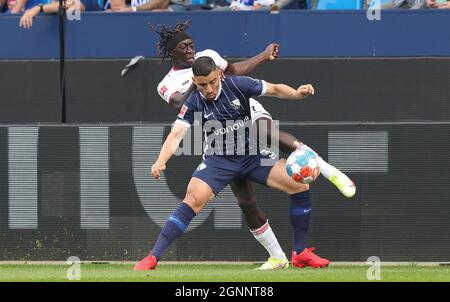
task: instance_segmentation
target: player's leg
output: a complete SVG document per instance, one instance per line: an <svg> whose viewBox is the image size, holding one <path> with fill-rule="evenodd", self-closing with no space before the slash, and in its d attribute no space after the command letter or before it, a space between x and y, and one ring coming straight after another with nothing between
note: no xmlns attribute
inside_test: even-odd
<svg viewBox="0 0 450 302"><path fill-rule="evenodd" d="M302 184L295 181L287 175L285 168L285 159L277 161L274 166L270 167L261 165L261 156L256 158L245 173L247 178L258 183L266 185L284 192L290 195L290 217L294 235L294 245L292 253L292 263L294 267L302 267L306 266L319 267L324 267L329 264L329 260L321 258L313 253L314 248L306 248L306 236L308 231L311 214L311 205L309 193L309 185Z"/></svg>
<svg viewBox="0 0 450 302"><path fill-rule="evenodd" d="M266 214L257 206L256 199L256 189L254 183L248 181L244 178L236 178L230 185L233 193L236 197L238 201L239 206L243 212L245 217L246 222L248 226L251 230L259 228L265 224L267 220Z"/></svg>
<svg viewBox="0 0 450 302"><path fill-rule="evenodd" d="M307 247L306 242L306 237L309 227L311 211L311 203L309 193L309 185L296 182L288 176L286 172L279 168L283 164L284 160L280 160L271 169L267 179L267 186L284 192L289 195L291 200L290 205L290 219L294 234L294 246L293 250L297 252L301 252Z"/></svg>
<svg viewBox="0 0 450 302"><path fill-rule="evenodd" d="M230 183L234 176L236 170L240 166L230 162L225 158L214 156L205 158L194 172L188 185L185 197L182 204L179 207L168 219L160 234L150 255L136 264L134 270L146 270L155 268L158 260L170 244L183 233L191 221L195 216L211 198L219 193L226 185Z"/></svg>
<svg viewBox="0 0 450 302"><path fill-rule="evenodd" d="M248 226L255 239L266 249L270 256L269 260L257 269L264 270L270 270L282 268L287 268L288 264L288 261L284 252L280 246L277 239L270 226L266 214L257 206L256 199L256 191L254 183L250 182L243 178L237 178L230 185L235 196L237 197L239 205L244 214Z"/></svg>
<svg viewBox="0 0 450 302"><path fill-rule="evenodd" d="M145 270L154 269L165 250L178 238L184 233L192 219L197 215L208 201L214 197L214 194L210 186L202 180L195 177L192 177L188 185L186 195L182 203L168 218L158 237L150 255L137 263L134 268L136 270Z"/></svg>
<svg viewBox="0 0 450 302"><path fill-rule="evenodd" d="M284 131L279 130L271 118L264 115L257 120L258 130L262 132L261 135L267 135L267 142L275 139L279 139L279 146L281 151L287 154L294 152L297 148L306 148L312 151L317 157L317 161L322 175L337 187L338 189L345 197L350 198L354 196L356 192L356 188L352 180L338 169L328 163L324 160L313 150L309 146L305 145L298 139L291 134ZM257 109L259 107L253 106Z"/></svg>
<svg viewBox="0 0 450 302"><path fill-rule="evenodd" d="M296 182L292 178L287 175L285 168L286 161L285 159L281 159L273 166L267 178L267 186L280 190L290 195L291 200L290 207L290 214L291 224L293 228L294 236L294 248L292 254L292 262L293 266L298 267L310 266L315 267L326 267L330 262L328 259L321 258L313 253L314 248L307 248L306 237L309 227L312 209L309 192L309 185Z"/></svg>
<svg viewBox="0 0 450 302"><path fill-rule="evenodd" d="M275 169L260 167L255 170L255 177L257 182L271 186L289 194L291 198L290 209L290 218L293 229L294 237L294 246L292 254L292 263L294 266L301 267L306 263L305 265L321 267L328 265L329 261L321 258L312 253L312 249L306 248L306 237L309 227L311 212L311 203L309 193L309 186L300 184L291 179L284 170L279 169L280 165L278 162ZM279 140L279 145L281 150L288 154L296 150L297 146L302 145L294 136L288 133L279 131L268 112L263 107L260 103L251 98L250 102L252 113L252 121L258 126L258 133L266 136L268 142ZM269 185L268 180L270 172L273 173L271 179L276 181Z"/></svg>

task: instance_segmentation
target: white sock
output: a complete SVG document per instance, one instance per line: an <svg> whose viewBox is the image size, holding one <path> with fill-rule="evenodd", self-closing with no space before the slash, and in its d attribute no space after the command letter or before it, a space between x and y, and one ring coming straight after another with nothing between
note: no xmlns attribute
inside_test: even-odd
<svg viewBox="0 0 450 302"><path fill-rule="evenodd" d="M308 146L301 143L296 142L294 143L298 148L299 146L307 148L317 155L317 161L320 169L321 175L328 179L332 176L334 175L337 170L336 168L325 161L312 149Z"/></svg>
<svg viewBox="0 0 450 302"><path fill-rule="evenodd" d="M274 257L280 259L285 259L286 257L285 253L281 248L276 237L275 236L268 222L268 220L264 225L259 228L255 230L250 230L250 231L258 242L266 249L270 256L270 257Z"/></svg>
<svg viewBox="0 0 450 302"><path fill-rule="evenodd" d="M333 175L334 175L337 170L336 168L325 161L319 156L317 154L317 160L320 170L321 174L326 178L328 179Z"/></svg>

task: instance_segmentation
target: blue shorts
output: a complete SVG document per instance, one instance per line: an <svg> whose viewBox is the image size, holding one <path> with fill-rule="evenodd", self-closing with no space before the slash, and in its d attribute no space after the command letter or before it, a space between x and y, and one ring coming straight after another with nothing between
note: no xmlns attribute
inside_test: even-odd
<svg viewBox="0 0 450 302"><path fill-rule="evenodd" d="M269 158L259 154L257 155L244 155L240 156L236 155L226 156L209 156L205 158L195 171L192 176L201 179L209 185L216 196L218 195L221 190L237 178L243 178L263 185L267 185L267 179L273 166L271 165L261 165L261 160Z"/></svg>

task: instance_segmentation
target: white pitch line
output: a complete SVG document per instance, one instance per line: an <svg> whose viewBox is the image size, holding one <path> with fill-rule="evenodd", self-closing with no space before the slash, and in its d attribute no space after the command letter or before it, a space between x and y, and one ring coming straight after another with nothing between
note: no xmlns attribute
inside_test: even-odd
<svg viewBox="0 0 450 302"><path fill-rule="evenodd" d="M262 260L260 261L241 261L237 262L229 261L162 261L158 264L167 265L250 265L259 264L265 262ZM450 267L450 262L381 262L381 266L430 266L449 265ZM69 265L64 261L0 261L0 265ZM104 264L127 265L134 265L137 261L81 261L81 264L93 264L100 265ZM330 266L371 266L365 262L343 262L338 261L330 263Z"/></svg>

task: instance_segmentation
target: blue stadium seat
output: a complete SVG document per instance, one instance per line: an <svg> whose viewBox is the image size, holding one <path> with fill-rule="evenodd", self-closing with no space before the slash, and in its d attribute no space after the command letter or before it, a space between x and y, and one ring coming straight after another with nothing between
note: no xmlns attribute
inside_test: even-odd
<svg viewBox="0 0 450 302"><path fill-rule="evenodd" d="M338 10L342 9L342 10L363 9L364 7L364 0L318 0L317 3L317 9L322 10L327 10L325 9L334 10Z"/></svg>

